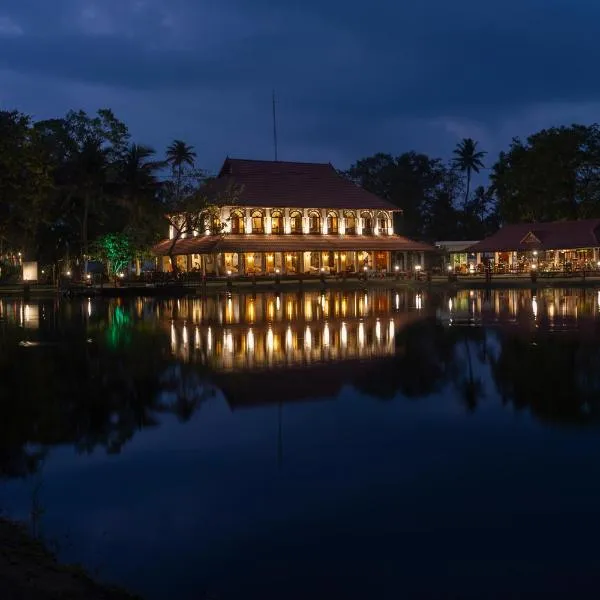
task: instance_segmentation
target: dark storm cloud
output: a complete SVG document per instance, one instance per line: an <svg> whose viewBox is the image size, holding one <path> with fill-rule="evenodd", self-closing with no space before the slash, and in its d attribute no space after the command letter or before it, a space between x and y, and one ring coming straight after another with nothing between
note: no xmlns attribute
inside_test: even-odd
<svg viewBox="0 0 600 600"><path fill-rule="evenodd" d="M600 6L592 1L522 0L499 2L429 0L413 3L329 1L309 0L275 4L266 0L234 0L230 2L182 0L67 0L41 1L5 0L0 8L0 68L24 77L51 79L56 86L76 85L102 88L110 97L144 95L145 103L158 111L163 95L177 94L183 107L195 98L218 103L213 112L222 118L252 107L264 109L271 87L276 87L289 144L305 156L311 146L341 157L357 156L377 149L388 150L390 144L428 146L436 153L441 142L452 145L462 129L481 130L491 144L501 121L548 104L562 103L568 106L600 102L600 84L594 74L600 55L596 37ZM160 124L149 122L163 142L170 121L177 123L177 115L163 115ZM197 122L189 124L190 130L216 133L213 123ZM242 134L252 136L253 129L249 124Z"/></svg>

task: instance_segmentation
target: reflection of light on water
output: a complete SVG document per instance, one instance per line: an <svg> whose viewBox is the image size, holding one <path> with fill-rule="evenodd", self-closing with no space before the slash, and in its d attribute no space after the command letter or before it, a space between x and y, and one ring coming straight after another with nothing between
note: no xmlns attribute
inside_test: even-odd
<svg viewBox="0 0 600 600"><path fill-rule="evenodd" d="M555 315L555 306L553 301L551 301L548 305L547 311L548 313L548 317L551 319L553 319Z"/></svg>
<svg viewBox="0 0 600 600"><path fill-rule="evenodd" d="M340 337L341 345L342 347L346 347L347 343L347 328L345 323L343 322L341 325L341 330Z"/></svg>
<svg viewBox="0 0 600 600"><path fill-rule="evenodd" d="M274 302L271 300L269 300L267 306L267 316L269 320L273 320L274 318L275 311Z"/></svg>
<svg viewBox="0 0 600 600"><path fill-rule="evenodd" d="M290 350L292 347L293 338L292 337L292 331L290 326L289 325L286 331L286 349Z"/></svg>
<svg viewBox="0 0 600 600"><path fill-rule="evenodd" d="M226 306L225 319L226 323L232 323L233 319L233 304L232 299L233 298L229 297L226 302Z"/></svg>
<svg viewBox="0 0 600 600"><path fill-rule="evenodd" d="M394 345L395 331L395 324L393 319L390 319L389 325L389 329L388 333L390 345Z"/></svg>
<svg viewBox="0 0 600 600"><path fill-rule="evenodd" d="M347 299L343 297L341 305L342 311L342 316L344 316L345 317L347 313Z"/></svg>
<svg viewBox="0 0 600 600"><path fill-rule="evenodd" d="M532 301L532 307L534 318L537 318L538 312L538 305L536 296L533 296Z"/></svg>
<svg viewBox="0 0 600 600"><path fill-rule="evenodd" d="M422 308L422 298L421 294L417 294L416 297L416 306L417 310L421 310Z"/></svg>
<svg viewBox="0 0 600 600"><path fill-rule="evenodd" d="M225 336L224 344L227 352L232 353L233 353L233 337L231 331L226 331Z"/></svg>
<svg viewBox="0 0 600 600"><path fill-rule="evenodd" d="M453 308L453 302L451 298L448 301L448 310L451 312Z"/></svg>
<svg viewBox="0 0 600 600"><path fill-rule="evenodd" d="M286 315L289 320L291 320L293 315L293 310L292 301L290 300L289 299L286 303Z"/></svg>
<svg viewBox="0 0 600 600"><path fill-rule="evenodd" d="M88 317L91 317L92 313L92 306L91 301L92 300L88 299L87 308Z"/></svg>
<svg viewBox="0 0 600 600"><path fill-rule="evenodd" d="M325 323L323 331L323 346L329 346L330 340L330 336L329 327L327 323Z"/></svg>
<svg viewBox="0 0 600 600"><path fill-rule="evenodd" d="M209 326L207 333L207 351L210 353L212 350L212 330Z"/></svg>
<svg viewBox="0 0 600 600"><path fill-rule="evenodd" d="M200 334L199 329L197 326L195 329L195 347L196 349L200 348L201 344Z"/></svg>
<svg viewBox="0 0 600 600"><path fill-rule="evenodd" d="M251 327L248 331L247 338L247 349L250 353L254 351L254 334L252 329Z"/></svg>
<svg viewBox="0 0 600 600"><path fill-rule="evenodd" d="M396 293L395 298L395 306L396 310L399 310L400 304L400 298L398 293Z"/></svg>
<svg viewBox="0 0 600 600"><path fill-rule="evenodd" d="M379 344L381 340L381 325L379 320L378 318L376 322L375 333L376 339Z"/></svg>
<svg viewBox="0 0 600 600"><path fill-rule="evenodd" d="M360 321L358 329L358 342L359 348L363 348L365 343L364 323Z"/></svg>
<svg viewBox="0 0 600 600"><path fill-rule="evenodd" d="M281 302L280 298L278 295L276 298L276 310L278 311L280 310Z"/></svg>
<svg viewBox="0 0 600 600"><path fill-rule="evenodd" d="M309 326L306 327L305 336L305 348L310 351L312 344L312 337L311 330Z"/></svg>
<svg viewBox="0 0 600 600"><path fill-rule="evenodd" d="M307 321L308 320L312 320L312 304L309 298L308 297L305 301L304 306L304 315Z"/></svg>
<svg viewBox="0 0 600 600"><path fill-rule="evenodd" d="M187 326L185 323L183 327L183 332L182 339L184 346L187 346L188 342L188 331Z"/></svg>
<svg viewBox="0 0 600 600"><path fill-rule="evenodd" d="M271 353L273 351L274 343L274 338L272 329L269 327L266 338L266 346L267 352Z"/></svg>
<svg viewBox="0 0 600 600"><path fill-rule="evenodd" d="M177 348L177 337L174 323L172 320L171 325L171 349L173 353L175 353Z"/></svg>

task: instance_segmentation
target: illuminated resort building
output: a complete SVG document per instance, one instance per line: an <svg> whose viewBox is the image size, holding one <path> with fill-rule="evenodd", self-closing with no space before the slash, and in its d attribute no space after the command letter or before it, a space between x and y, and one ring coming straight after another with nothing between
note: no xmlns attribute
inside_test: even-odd
<svg viewBox="0 0 600 600"><path fill-rule="evenodd" d="M234 188L240 190L235 206L220 206L218 216L210 215L202 222L204 230L190 232L175 241L176 235L172 227L168 237L154 248L163 271L171 270L170 254L176 257L178 270L185 272L193 271L214 276L237 275L300 274L305 275L355 273L364 271L391 272L395 270L409 270L424 263L425 253L434 249L430 246L395 234L393 228L393 214L400 211L397 207L363 189L339 174L331 164L244 160L227 158L213 184L217 191ZM216 218L220 226L219 234L215 235L210 220Z"/></svg>
<svg viewBox="0 0 600 600"><path fill-rule="evenodd" d="M542 223L521 223L504 226L496 233L464 250L471 257L476 260L478 269L482 269L485 263L490 263L496 272L524 272L536 269L540 271L587 271L600 269L600 218L574 221L562 221Z"/></svg>

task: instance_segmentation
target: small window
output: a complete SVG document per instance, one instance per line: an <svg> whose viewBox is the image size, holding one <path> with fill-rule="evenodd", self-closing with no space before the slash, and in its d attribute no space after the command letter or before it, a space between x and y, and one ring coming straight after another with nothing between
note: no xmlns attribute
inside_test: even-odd
<svg viewBox="0 0 600 600"><path fill-rule="evenodd" d="M300 212L296 211L290 214L290 219L291 233L296 234L302 234L302 216Z"/></svg>
<svg viewBox="0 0 600 600"><path fill-rule="evenodd" d="M351 235L356 235L356 218L354 212L345 212L345 230L346 234Z"/></svg>
<svg viewBox="0 0 600 600"><path fill-rule="evenodd" d="M382 235L386 235L390 232L388 230L389 225L389 221L386 215L382 213L380 213L378 217L378 225L379 233Z"/></svg>
<svg viewBox="0 0 600 600"><path fill-rule="evenodd" d="M262 212L257 210L253 212L251 216L252 222L252 232L255 233L260 233L260 234L264 233L264 217Z"/></svg>
<svg viewBox="0 0 600 600"><path fill-rule="evenodd" d="M283 233L283 220L281 211L274 211L271 215L271 232L274 234L279 234Z"/></svg>
<svg viewBox="0 0 600 600"><path fill-rule="evenodd" d="M245 230L244 225L244 219L242 213L238 211L232 213L230 220L231 220L231 234L243 234Z"/></svg>
<svg viewBox="0 0 600 600"><path fill-rule="evenodd" d="M361 214L362 222L362 231L363 235L373 235L373 219L370 213L365 212Z"/></svg>
<svg viewBox="0 0 600 600"><path fill-rule="evenodd" d="M314 234L318 234L321 232L320 221L321 221L319 213L311 213L309 216L309 233Z"/></svg>
<svg viewBox="0 0 600 600"><path fill-rule="evenodd" d="M338 215L334 212L329 212L327 219L327 227L328 233L333 234L337 234L339 231Z"/></svg>

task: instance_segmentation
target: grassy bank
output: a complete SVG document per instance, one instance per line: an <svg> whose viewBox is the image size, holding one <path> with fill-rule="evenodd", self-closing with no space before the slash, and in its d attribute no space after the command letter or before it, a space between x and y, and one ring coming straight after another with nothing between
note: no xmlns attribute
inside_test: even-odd
<svg viewBox="0 0 600 600"><path fill-rule="evenodd" d="M40 542L30 537L24 525L0 518L0 597L4 600L46 600L62 598L73 600L133 600L137 597L124 591L97 583L78 566L60 565L52 553Z"/></svg>

